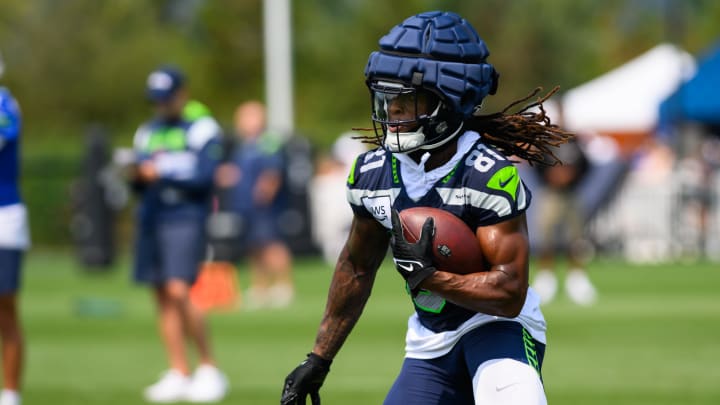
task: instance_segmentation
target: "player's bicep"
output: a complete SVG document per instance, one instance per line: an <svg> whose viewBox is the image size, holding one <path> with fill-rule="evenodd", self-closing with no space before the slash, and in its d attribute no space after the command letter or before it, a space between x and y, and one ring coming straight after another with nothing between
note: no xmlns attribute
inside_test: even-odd
<svg viewBox="0 0 720 405"><path fill-rule="evenodd" d="M478 227L476 233L483 255L490 268L489 271L501 271L507 276L509 280L517 283L516 288L523 288L527 287L528 273L529 241L525 214L522 214L507 220L491 225Z"/></svg>
<svg viewBox="0 0 720 405"><path fill-rule="evenodd" d="M386 255L389 243L389 234L387 230L374 219L361 216L355 215L352 223L350 232L345 246L341 258L350 262L356 270L365 271L373 272L377 270Z"/></svg>

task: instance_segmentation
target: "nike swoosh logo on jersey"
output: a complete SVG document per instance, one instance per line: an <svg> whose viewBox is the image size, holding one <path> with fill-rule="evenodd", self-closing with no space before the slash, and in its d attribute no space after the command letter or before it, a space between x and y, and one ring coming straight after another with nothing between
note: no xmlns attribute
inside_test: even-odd
<svg viewBox="0 0 720 405"><path fill-rule="evenodd" d="M515 175L514 174L504 181L499 181L499 185L501 188L505 188L509 183L513 178L514 180Z"/></svg>

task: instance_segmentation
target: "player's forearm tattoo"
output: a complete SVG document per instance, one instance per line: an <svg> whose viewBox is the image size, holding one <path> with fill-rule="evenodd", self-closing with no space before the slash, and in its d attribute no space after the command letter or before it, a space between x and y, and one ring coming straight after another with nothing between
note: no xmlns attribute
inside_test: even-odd
<svg viewBox="0 0 720 405"><path fill-rule="evenodd" d="M370 295L377 271L387 252L390 237L387 231L373 219L354 218L347 242L340 255L331 284L324 315L315 342L314 353L327 359L334 358L360 316Z"/></svg>
<svg viewBox="0 0 720 405"><path fill-rule="evenodd" d="M360 316L370 293L375 273L364 273L356 268L346 257L340 260L330 287L326 310L322 320L315 344L315 348L322 357L331 359L335 356L349 334Z"/></svg>

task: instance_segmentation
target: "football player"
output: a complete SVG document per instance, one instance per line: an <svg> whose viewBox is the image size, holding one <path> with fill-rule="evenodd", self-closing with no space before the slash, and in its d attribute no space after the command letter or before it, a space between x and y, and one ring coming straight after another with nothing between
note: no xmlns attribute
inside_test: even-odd
<svg viewBox="0 0 720 405"><path fill-rule="evenodd" d="M359 156L349 175L347 196L355 215L351 232L339 259L330 287L326 309L311 353L285 380L281 404L304 404L308 395L314 404L321 402L318 393L332 362L362 312L371 290L375 276L390 243L397 271L403 277L415 310L408 322L405 359L400 373L385 399L385 405L418 404L546 404L540 371L545 351L546 327L537 295L528 286L528 241L525 213L532 199L508 155L540 163L553 145L564 142L569 136L550 123L541 107L536 114L526 108L541 105L543 98L516 113L477 114L483 98L497 90L498 74L488 61L488 49L471 25L455 13L427 12L406 19L379 40L380 50L370 54L365 73L372 100L372 112L378 148ZM405 241L397 212L415 206L434 207L449 211L464 221L475 233L488 266L467 274L453 274L434 267L432 260L433 219L428 219L417 244Z"/></svg>
<svg viewBox="0 0 720 405"><path fill-rule="evenodd" d="M0 86L0 335L2 342L3 389L0 395L0 405L17 405L21 404L19 390L23 359L24 344L17 305L17 297L21 279L21 264L25 251L30 245L26 208L21 199L19 188L19 172L21 121L20 109L16 101L8 89ZM4 69L0 58L0 76Z"/></svg>

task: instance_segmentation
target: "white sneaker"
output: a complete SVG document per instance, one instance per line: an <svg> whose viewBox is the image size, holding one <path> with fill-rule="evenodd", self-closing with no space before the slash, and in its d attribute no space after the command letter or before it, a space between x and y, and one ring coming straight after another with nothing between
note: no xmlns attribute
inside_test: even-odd
<svg viewBox="0 0 720 405"><path fill-rule="evenodd" d="M145 389L144 394L145 399L149 402L158 403L168 403L180 401L185 399L190 385L190 378L177 370L171 369L163 374L159 381Z"/></svg>
<svg viewBox="0 0 720 405"><path fill-rule="evenodd" d="M245 299L244 308L249 311L253 311L263 309L269 307L269 294L268 289L255 287L252 287L247 289L244 295Z"/></svg>
<svg viewBox="0 0 720 405"><path fill-rule="evenodd" d="M223 399L227 393L229 386L226 376L217 368L211 365L201 365L196 369L189 387L187 391L186 399L191 402L200 403L206 403L217 402Z"/></svg>
<svg viewBox="0 0 720 405"><path fill-rule="evenodd" d="M581 270L573 270L568 273L565 282L565 286L566 292L571 300L578 305L588 306L593 304L597 298L597 293L595 288L588 277L585 271Z"/></svg>
<svg viewBox="0 0 720 405"><path fill-rule="evenodd" d="M0 405L21 405L21 400L20 395L17 391L11 390L3 389L0 395Z"/></svg>
<svg viewBox="0 0 720 405"><path fill-rule="evenodd" d="M285 308L289 307L292 303L294 299L294 287L290 284L283 283L281 284L277 284L271 287L268 292L269 298L270 299L269 306L273 308Z"/></svg>
<svg viewBox="0 0 720 405"><path fill-rule="evenodd" d="M558 281L553 271L547 270L540 270L535 277L533 281L532 288L539 296L542 304L546 304L553 300L557 292Z"/></svg>

